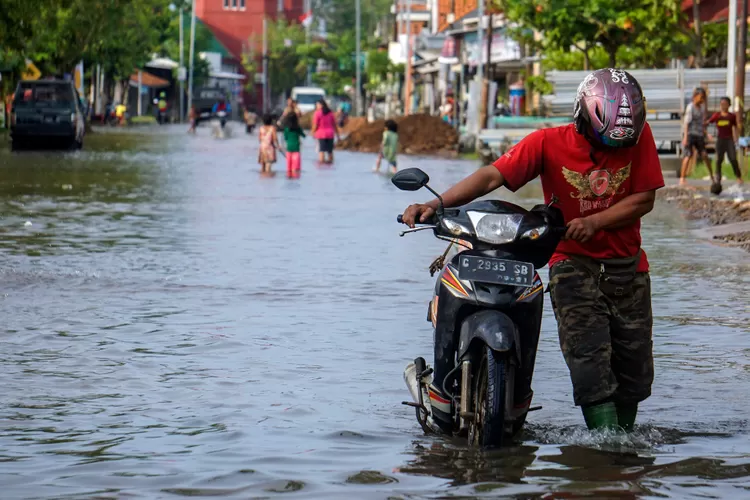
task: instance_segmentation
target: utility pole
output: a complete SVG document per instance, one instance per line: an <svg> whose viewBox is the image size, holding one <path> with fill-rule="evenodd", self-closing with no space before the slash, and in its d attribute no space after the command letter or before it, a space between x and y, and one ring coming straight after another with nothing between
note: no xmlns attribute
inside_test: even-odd
<svg viewBox="0 0 750 500"><path fill-rule="evenodd" d="M306 22L306 45L309 47L311 43L311 26L310 22ZM312 86L312 65L308 63L306 82L307 86ZM304 12L306 16L312 14L311 9L311 0L305 0Z"/></svg>
<svg viewBox="0 0 750 500"><path fill-rule="evenodd" d="M482 54L483 50L483 39L482 22L484 15L485 9L484 4L484 0L479 0L477 12L478 17L477 36L478 58L476 77L481 82L483 78Z"/></svg>
<svg viewBox="0 0 750 500"><path fill-rule="evenodd" d="M195 29L196 17L195 0L192 0L191 30L190 39L190 47L189 54L190 62L188 82L188 109L192 109L193 87L194 62L195 40Z"/></svg>
<svg viewBox="0 0 750 500"><path fill-rule="evenodd" d="M403 0L396 0L396 24L397 22L396 41L400 42L401 38L400 38L403 31L403 21L402 17L403 15L401 11L402 10Z"/></svg>
<svg viewBox="0 0 750 500"><path fill-rule="evenodd" d="M487 117L487 104L489 91L487 80L484 78L485 76L483 61L484 50L483 27L483 20L485 12L485 7L484 0L479 0L478 9L477 44L478 57L477 70L477 81L479 85L479 100L477 110L477 138L479 132L486 127ZM487 77L489 73L489 47L488 45L487 64ZM491 42L491 35L488 37ZM476 143L479 144L478 138Z"/></svg>
<svg viewBox="0 0 750 500"><path fill-rule="evenodd" d="M264 16L263 23L262 54L263 82L263 110L264 114L268 112L268 57L267 20Z"/></svg>
<svg viewBox="0 0 750 500"><path fill-rule="evenodd" d="M744 132L744 105L745 83L745 71L747 43L747 30L748 0L742 0L740 6L739 45L737 51L737 62L736 73L735 92L736 96L735 103L739 131L739 135L742 136Z"/></svg>
<svg viewBox="0 0 750 500"><path fill-rule="evenodd" d="M411 111L412 75L412 52L411 19L411 8L412 4L411 0L407 0L406 37L406 53L405 76L405 89L404 116L409 116Z"/></svg>
<svg viewBox="0 0 750 500"><path fill-rule="evenodd" d="M737 31L737 2L734 0L729 0L729 7L728 32L727 61L727 94L730 98L735 96L736 55L737 45L736 37ZM734 100L734 106L738 103Z"/></svg>
<svg viewBox="0 0 750 500"><path fill-rule="evenodd" d="M184 110L184 54L183 15L183 7L179 7L179 68L178 72L179 86L179 103L180 115L179 122L183 124L185 115Z"/></svg>
<svg viewBox="0 0 750 500"><path fill-rule="evenodd" d="M696 68L702 68L702 40L701 27L702 21L700 17L700 0L693 0L693 19L694 27L697 43L695 58L695 62Z"/></svg>
<svg viewBox="0 0 750 500"><path fill-rule="evenodd" d="M356 68L356 78L355 101L355 116L360 116L362 111L361 110L361 60L361 4L361 0L356 0L356 62L355 60Z"/></svg>
<svg viewBox="0 0 750 500"><path fill-rule="evenodd" d="M487 44L486 42L487 56L486 69L484 73L486 77L481 82L479 120L479 128L480 130L486 127L489 119L490 100L489 98L490 94L489 83L491 76L491 54L493 33L492 28L493 16L490 12L487 30ZM480 53L482 52L482 48L480 45Z"/></svg>

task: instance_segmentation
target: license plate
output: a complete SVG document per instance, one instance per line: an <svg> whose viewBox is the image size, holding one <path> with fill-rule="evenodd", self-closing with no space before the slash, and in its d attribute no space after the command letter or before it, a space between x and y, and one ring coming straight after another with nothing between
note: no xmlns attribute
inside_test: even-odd
<svg viewBox="0 0 750 500"><path fill-rule="evenodd" d="M210 113L206 112L204 112L200 114L201 119L202 118L205 118L210 117Z"/></svg>
<svg viewBox="0 0 750 500"><path fill-rule="evenodd" d="M533 284L534 276L535 272L533 264L529 263L516 261L477 256L461 256L459 259L459 278L462 280L476 281L497 284L504 284L527 287Z"/></svg>

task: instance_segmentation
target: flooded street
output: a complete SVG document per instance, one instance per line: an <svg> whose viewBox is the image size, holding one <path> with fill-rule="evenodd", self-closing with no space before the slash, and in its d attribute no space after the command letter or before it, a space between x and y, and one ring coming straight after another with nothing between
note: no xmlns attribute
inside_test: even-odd
<svg viewBox="0 0 750 500"><path fill-rule="evenodd" d="M396 217L411 201L427 199L428 193L398 192L387 177L370 173L376 155L337 152L334 168L316 168L313 141L306 139L301 180L287 180L280 161L276 178L259 177L256 136L248 137L236 125L234 138L214 140L205 126L192 138L180 127L104 130L88 136L83 152L9 152L4 142L0 152L0 350L0 482L2 499L39 498L384 498L488 497L531 498L745 498L750 496L750 299L750 258L746 252L698 241L675 207L662 203L644 222L644 241L652 266L656 377L652 397L641 406L638 431L627 437L588 434L576 407L548 299L534 381L535 400L544 409L531 414L522 442L510 449L482 453L453 441L423 436L411 409L399 404L410 397L401 376L405 365L419 354L432 361L432 331L425 317L434 282L426 268L446 245L425 233L399 238ZM400 157L401 167L419 166L430 174L433 187L441 191L473 170L476 162ZM537 183L507 198L529 208L541 198L541 187Z"/></svg>

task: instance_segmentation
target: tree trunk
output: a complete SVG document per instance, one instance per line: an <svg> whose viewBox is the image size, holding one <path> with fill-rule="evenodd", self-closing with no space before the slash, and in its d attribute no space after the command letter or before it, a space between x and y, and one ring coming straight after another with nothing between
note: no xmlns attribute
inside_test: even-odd
<svg viewBox="0 0 750 500"><path fill-rule="evenodd" d="M616 45L609 45L611 46L606 46L607 54L608 52L609 62L609 67L612 68L616 68L617 66L617 54L618 46Z"/></svg>
<svg viewBox="0 0 750 500"><path fill-rule="evenodd" d="M693 7L692 11L696 42L695 63L696 68L701 68L703 64L702 43L700 8L700 0L693 0Z"/></svg>
<svg viewBox="0 0 750 500"><path fill-rule="evenodd" d="M588 45L586 45L582 51L583 52L584 62L584 70L588 71L591 69L591 65L589 52Z"/></svg>
<svg viewBox="0 0 750 500"><path fill-rule="evenodd" d="M738 42L736 71L735 90L736 95L735 104L738 126L738 132L740 136L744 135L744 107L745 85L746 52L747 48L747 30L748 0L742 0L740 4L739 14L740 24L738 28L739 36Z"/></svg>
<svg viewBox="0 0 750 500"><path fill-rule="evenodd" d="M582 52L584 58L583 65L583 70L588 71L591 69L590 55L589 52L590 48L588 42L584 42L583 49L576 44L573 45L576 49Z"/></svg>

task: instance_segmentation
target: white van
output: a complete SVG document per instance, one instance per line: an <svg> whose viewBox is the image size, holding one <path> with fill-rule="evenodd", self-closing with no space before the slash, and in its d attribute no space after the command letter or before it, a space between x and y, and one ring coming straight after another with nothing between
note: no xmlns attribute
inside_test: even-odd
<svg viewBox="0 0 750 500"><path fill-rule="evenodd" d="M291 94L291 98L295 100L299 109L303 113L307 113L315 110L315 106L318 101L322 99L325 99L326 95L325 91L321 88L313 87L293 87Z"/></svg>

